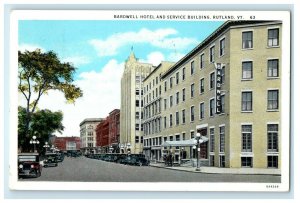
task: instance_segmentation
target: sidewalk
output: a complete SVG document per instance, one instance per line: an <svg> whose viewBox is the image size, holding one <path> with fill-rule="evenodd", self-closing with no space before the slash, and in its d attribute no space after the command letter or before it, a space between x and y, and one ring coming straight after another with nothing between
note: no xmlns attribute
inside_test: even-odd
<svg viewBox="0 0 300 203"><path fill-rule="evenodd" d="M249 175L275 175L280 177L281 173L280 169L271 169L251 168L228 168L208 167L200 167L200 171L195 171L196 167L188 166L175 166L171 167L169 166L165 166L164 163L150 163L150 166L154 167L163 168L171 170L176 170L190 172L198 173L217 174L230 174Z"/></svg>

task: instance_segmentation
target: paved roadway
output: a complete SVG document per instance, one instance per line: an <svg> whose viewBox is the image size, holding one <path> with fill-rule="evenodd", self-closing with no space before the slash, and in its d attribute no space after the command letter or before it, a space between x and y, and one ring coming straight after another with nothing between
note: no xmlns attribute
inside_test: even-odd
<svg viewBox="0 0 300 203"><path fill-rule="evenodd" d="M186 172L148 166L130 166L91 159L84 157L72 158L66 156L63 162L59 163L58 167L43 168L41 177L35 178L21 179L21 181L70 181L93 182L241 182L274 183L280 183L281 176L265 175L245 175L223 174L210 174Z"/></svg>

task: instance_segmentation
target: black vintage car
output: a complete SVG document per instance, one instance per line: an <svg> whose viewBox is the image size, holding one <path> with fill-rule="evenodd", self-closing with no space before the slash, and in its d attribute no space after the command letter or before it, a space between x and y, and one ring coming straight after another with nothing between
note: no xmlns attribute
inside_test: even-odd
<svg viewBox="0 0 300 203"><path fill-rule="evenodd" d="M54 166L54 167L58 166L58 161L57 154L55 153L47 153L45 154L44 163L44 167Z"/></svg>
<svg viewBox="0 0 300 203"><path fill-rule="evenodd" d="M56 153L56 154L58 162L62 162L64 159L64 153L63 152L60 152Z"/></svg>
<svg viewBox="0 0 300 203"><path fill-rule="evenodd" d="M42 167L41 167L38 153L22 153L18 155L18 177L37 177L41 176Z"/></svg>

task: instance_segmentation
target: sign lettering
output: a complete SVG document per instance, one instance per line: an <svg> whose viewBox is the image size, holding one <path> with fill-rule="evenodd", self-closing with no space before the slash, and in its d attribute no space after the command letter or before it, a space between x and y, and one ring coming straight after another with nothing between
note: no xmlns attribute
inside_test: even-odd
<svg viewBox="0 0 300 203"><path fill-rule="evenodd" d="M215 84L216 89L214 90L216 90L216 94L215 98L216 106L215 104L216 111L215 109L216 114L220 114L222 109L221 108L221 81L222 73L221 75L222 71L222 65L221 63L217 63L216 66L216 86Z"/></svg>

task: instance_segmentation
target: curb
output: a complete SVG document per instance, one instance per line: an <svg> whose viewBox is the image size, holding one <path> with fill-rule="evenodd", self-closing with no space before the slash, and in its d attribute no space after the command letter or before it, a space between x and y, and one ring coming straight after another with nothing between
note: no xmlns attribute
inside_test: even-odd
<svg viewBox="0 0 300 203"><path fill-rule="evenodd" d="M225 174L232 175L268 175L277 176L281 176L281 174L275 174L261 173L257 174L259 173L219 173L198 171L183 170L176 168L168 167L158 166L152 165L148 165L151 167L161 168L164 169L173 170L185 172L194 173L212 174L222 174L227 175Z"/></svg>

